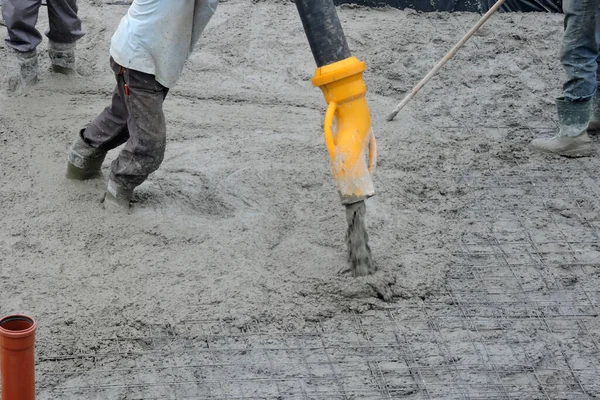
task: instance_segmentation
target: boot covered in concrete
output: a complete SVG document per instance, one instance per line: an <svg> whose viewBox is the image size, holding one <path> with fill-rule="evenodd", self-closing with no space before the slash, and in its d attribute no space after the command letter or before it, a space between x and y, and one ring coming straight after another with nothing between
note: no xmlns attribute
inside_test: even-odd
<svg viewBox="0 0 600 400"><path fill-rule="evenodd" d="M83 137L84 130L81 130L76 140L69 149L67 171L66 178L74 180L87 180L102 177L101 171L101 167L107 153L106 151L100 150L92 147L87 143Z"/></svg>
<svg viewBox="0 0 600 400"><path fill-rule="evenodd" d="M600 91L597 90L592 100L592 108L590 120L588 128L588 133L596 135L600 133Z"/></svg>
<svg viewBox="0 0 600 400"><path fill-rule="evenodd" d="M530 146L534 150L545 153L554 154L570 157L582 157L591 156L593 153L592 141L587 132L587 128L590 120L592 101L574 102L568 101L563 98L558 98L556 101L560 129L558 135L551 138L539 138L532 141Z"/></svg>
<svg viewBox="0 0 600 400"><path fill-rule="evenodd" d="M51 41L49 43L49 55L52 65L53 71L59 73L67 75L71 75L76 73L75 66L76 57L75 52L76 43L59 43Z"/></svg>
<svg viewBox="0 0 600 400"><path fill-rule="evenodd" d="M9 90L13 92L22 91L34 85L38 82L38 58L37 51L35 50L28 52L22 52L14 51L18 62L18 74L9 79Z"/></svg>
<svg viewBox="0 0 600 400"><path fill-rule="evenodd" d="M133 196L133 189L128 189L123 186L111 177L108 182L106 192L102 201L102 204L105 210L118 212L127 211L130 207L131 200Z"/></svg>

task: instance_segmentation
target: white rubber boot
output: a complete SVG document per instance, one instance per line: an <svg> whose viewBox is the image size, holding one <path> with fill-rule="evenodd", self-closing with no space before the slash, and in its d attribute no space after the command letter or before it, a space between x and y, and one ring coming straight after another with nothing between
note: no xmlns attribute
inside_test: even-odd
<svg viewBox="0 0 600 400"><path fill-rule="evenodd" d="M131 205L131 200L133 196L133 190L129 190L125 188L117 182L111 178L109 178L106 192L102 201L103 208L108 211L121 212L129 210Z"/></svg>
<svg viewBox="0 0 600 400"><path fill-rule="evenodd" d="M38 82L38 56L36 50L28 52L22 52L14 51L18 62L18 73L9 79L9 90L12 92L22 92L34 85Z"/></svg>
<svg viewBox="0 0 600 400"><path fill-rule="evenodd" d="M550 154L555 154L568 157L584 157L593 155L594 151L592 145L592 141L587 132L587 129L590 119L592 101L576 102L567 101L563 97L556 100L560 129L558 134L551 138L542 138L534 139L530 145L533 150Z"/></svg>
<svg viewBox="0 0 600 400"><path fill-rule="evenodd" d="M589 124L588 129L588 134L596 135L600 134L600 92L597 90L592 100L592 110Z"/></svg>
<svg viewBox="0 0 600 400"><path fill-rule="evenodd" d="M76 59L75 54L76 43L59 43L51 41L49 43L49 55L52 65L53 71L59 73L67 75L71 75L76 73L75 66Z"/></svg>

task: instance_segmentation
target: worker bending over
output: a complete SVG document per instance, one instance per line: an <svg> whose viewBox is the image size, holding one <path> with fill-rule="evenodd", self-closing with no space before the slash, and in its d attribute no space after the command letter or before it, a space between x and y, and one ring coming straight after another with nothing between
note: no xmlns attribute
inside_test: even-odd
<svg viewBox="0 0 600 400"><path fill-rule="evenodd" d="M124 148L112 163L106 191L103 202L104 207L129 207L134 189L147 179L148 175L156 170L163 161L166 142L166 125L163 110L163 102L169 90L177 81L187 60L204 29L216 10L218 0L134 0L112 38L110 50L110 63L116 79L116 86L109 106L79 133L68 154L67 178L83 180L99 176L102 163L108 151L125 143Z"/></svg>
<svg viewBox="0 0 600 400"><path fill-rule="evenodd" d="M42 42L42 36L35 26L37 22L39 10L42 4L42 0L1 0L2 15L8 32L6 44L14 50L19 64L19 71L10 83L12 90L24 89L36 83L38 79L38 65L37 46ZM47 0L49 27L45 35L49 38L49 55L53 70L60 73L71 74L75 72L75 49L76 41L84 35L81 26L81 22L77 14L78 8L75 0Z"/></svg>
<svg viewBox="0 0 600 400"><path fill-rule="evenodd" d="M564 23L565 29L561 52L561 62L567 74L567 80L563 87L563 96L556 99L559 127L559 131L557 135L551 138L534 139L531 143L531 147L538 151L572 157L578 157L589 156L593 154L592 141L588 133L598 133L600 129L600 93L598 93L598 86L600 79L600 0L563 0Z"/></svg>

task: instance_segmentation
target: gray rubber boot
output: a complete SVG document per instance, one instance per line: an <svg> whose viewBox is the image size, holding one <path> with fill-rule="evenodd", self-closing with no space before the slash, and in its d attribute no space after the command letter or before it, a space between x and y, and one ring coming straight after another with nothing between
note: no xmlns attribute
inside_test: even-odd
<svg viewBox="0 0 600 400"><path fill-rule="evenodd" d="M52 65L53 71L59 73L67 75L71 75L76 73L75 66L76 57L75 56L75 51L76 43L59 43L51 41L49 43L49 55Z"/></svg>
<svg viewBox="0 0 600 400"><path fill-rule="evenodd" d="M557 135L551 138L542 138L534 139L529 146L534 150L550 154L555 154L568 157L584 157L593 155L592 141L587 132L588 124L590 120L592 101L576 102L566 101L563 97L556 100L560 131Z"/></svg>
<svg viewBox="0 0 600 400"><path fill-rule="evenodd" d="M597 90L592 100L592 108L590 120L588 128L588 133L596 135L600 133L600 91Z"/></svg>
<svg viewBox="0 0 600 400"><path fill-rule="evenodd" d="M28 52L22 52L14 51L19 65L17 75L9 79L9 88L11 92L22 91L34 85L38 82L38 58L37 51L35 50Z"/></svg>
<svg viewBox="0 0 600 400"><path fill-rule="evenodd" d="M78 180L87 180L102 177L101 171L101 167L107 153L106 151L96 149L90 146L82 137L83 130L81 130L76 140L69 149L68 158L67 171L66 175L67 179Z"/></svg>
<svg viewBox="0 0 600 400"><path fill-rule="evenodd" d="M103 206L105 210L112 211L121 211L128 210L130 207L131 200L133 196L133 191L125 188L117 182L111 178L109 178L106 192L102 201Z"/></svg>

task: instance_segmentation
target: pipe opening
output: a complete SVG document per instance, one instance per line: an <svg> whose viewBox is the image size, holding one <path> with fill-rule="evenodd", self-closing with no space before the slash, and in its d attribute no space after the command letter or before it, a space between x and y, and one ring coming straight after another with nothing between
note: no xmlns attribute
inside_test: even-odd
<svg viewBox="0 0 600 400"><path fill-rule="evenodd" d="M3 331L7 333L25 333L35 329L35 323L33 319L25 316L9 316L0 320L0 331Z"/></svg>

